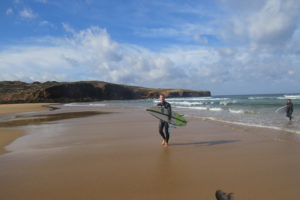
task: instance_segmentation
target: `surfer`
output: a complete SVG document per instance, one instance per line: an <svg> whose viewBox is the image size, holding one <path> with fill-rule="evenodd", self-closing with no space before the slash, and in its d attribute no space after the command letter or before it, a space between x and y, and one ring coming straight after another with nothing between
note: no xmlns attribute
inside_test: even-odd
<svg viewBox="0 0 300 200"><path fill-rule="evenodd" d="M168 116L168 118L169 122L168 122L161 120L160 119L159 128L159 132L162 138L163 138L162 145L167 146L168 146L169 137L169 124L171 120L171 105L167 102L165 100L165 96L164 94L160 94L159 100L160 98L160 103L157 104L157 106L161 107L161 109L162 113L166 113ZM164 128L164 132L163 130Z"/></svg>
<svg viewBox="0 0 300 200"><path fill-rule="evenodd" d="M286 105L286 115L289 119L290 121L292 118L293 108L293 104L291 100L292 99L288 99L288 101Z"/></svg>

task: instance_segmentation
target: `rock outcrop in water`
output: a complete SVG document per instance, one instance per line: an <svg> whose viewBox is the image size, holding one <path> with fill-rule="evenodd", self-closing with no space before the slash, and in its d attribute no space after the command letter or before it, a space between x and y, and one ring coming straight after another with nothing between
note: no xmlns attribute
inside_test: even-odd
<svg viewBox="0 0 300 200"><path fill-rule="evenodd" d="M17 81L2 81L0 84L0 103L16 103L49 102L85 102L90 101L113 100L145 99L146 98L157 98L161 92L168 97L190 97L209 96L211 95L209 91L201 91L178 89L157 89L115 84L106 82L96 81L64 82L54 82L56 81L42 83L38 82L28 83Z"/></svg>

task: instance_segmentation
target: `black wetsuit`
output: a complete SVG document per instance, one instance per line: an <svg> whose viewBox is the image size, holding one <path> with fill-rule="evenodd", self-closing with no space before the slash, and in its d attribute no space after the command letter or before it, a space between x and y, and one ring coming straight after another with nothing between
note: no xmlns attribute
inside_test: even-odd
<svg viewBox="0 0 300 200"><path fill-rule="evenodd" d="M169 139L170 135L169 137L169 132L168 130L169 126L168 122L166 122L162 120L160 120L159 127L159 132L162 138L168 143ZM158 103L157 106L160 106L163 113L167 114L168 115L168 119L171 120L171 106L168 102L164 101L163 103ZM163 132L163 129L165 129L165 132Z"/></svg>
<svg viewBox="0 0 300 200"><path fill-rule="evenodd" d="M289 102L291 103L287 103L286 106L287 106L286 111L286 116L291 120L292 119L293 107L293 103Z"/></svg>

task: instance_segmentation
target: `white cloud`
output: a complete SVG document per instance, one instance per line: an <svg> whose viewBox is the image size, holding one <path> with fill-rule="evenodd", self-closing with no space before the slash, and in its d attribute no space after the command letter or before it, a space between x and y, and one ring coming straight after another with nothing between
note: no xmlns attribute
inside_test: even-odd
<svg viewBox="0 0 300 200"><path fill-rule="evenodd" d="M12 15L14 13L12 8L8 8L6 11L6 15Z"/></svg>
<svg viewBox="0 0 300 200"><path fill-rule="evenodd" d="M246 7L249 5L242 1L230 0L222 0L223 3L227 3L232 8L239 8L240 10L228 20L224 22L224 30L222 34L225 39L243 44L248 44L255 48L269 48L270 50L280 48L289 42L298 28L298 24L300 17L300 1L296 0L274 0L252 1L251 6Z"/></svg>
<svg viewBox="0 0 300 200"><path fill-rule="evenodd" d="M27 19L31 19L36 18L36 14L29 8L25 8L19 12L19 14L22 18Z"/></svg>
<svg viewBox="0 0 300 200"><path fill-rule="evenodd" d="M66 23L62 23L63 28L66 32L75 34L75 30L68 24Z"/></svg>
<svg viewBox="0 0 300 200"><path fill-rule="evenodd" d="M213 29L208 26L201 25L197 24L180 24L178 25L173 27L153 28L144 29L136 31L135 34L143 37L162 38L171 38L179 41L192 42L208 43L208 39L203 35L214 35L215 33Z"/></svg>
<svg viewBox="0 0 300 200"><path fill-rule="evenodd" d="M242 47L248 46L249 49L254 50L261 48L267 50L276 51L289 43L295 33L299 28L300 10L300 0L254 0L250 1L230 0L219 0L222 12L216 12L217 9L213 11L214 15L211 14L212 10L202 8L196 3L187 2L179 6L175 3L161 3L161 7L168 13L166 21L161 26L148 28L141 28L136 30L135 34L139 36L151 38L166 39L177 41L199 44L211 45L214 41L227 43L228 44ZM191 23L181 18L167 18L171 16L170 10L175 13L182 13L194 16L195 20ZM202 12L195 12L194 8L199 8ZM173 23L166 23L169 21Z"/></svg>
<svg viewBox="0 0 300 200"><path fill-rule="evenodd" d="M49 21L45 20L41 21L39 24L42 26L52 25L51 24Z"/></svg>
<svg viewBox="0 0 300 200"><path fill-rule="evenodd" d="M249 1L233 0L219 0L226 8L230 10L234 10L237 12L246 12L258 10L262 8L266 2L268 0L253 0Z"/></svg>
<svg viewBox="0 0 300 200"><path fill-rule="evenodd" d="M252 52L247 48L238 47L232 48L227 47L219 48L192 46L181 46L169 48L158 51L152 51L136 45L118 43L112 39L106 30L98 27L93 27L81 31L72 33L72 37L45 39L45 45L25 46L14 46L0 52L0 80L46 81L51 80L63 81L86 80L99 80L152 87L171 87L201 89L210 89L234 86L234 88L227 88L227 90L233 90L251 86L265 81L276 84L291 83L295 86L300 84L299 56L292 52L280 56L267 52L257 50ZM268 83L264 85L256 85L261 88L267 87ZM223 92L215 89L215 92ZM38 43L41 44L41 38Z"/></svg>
<svg viewBox="0 0 300 200"><path fill-rule="evenodd" d="M297 27L297 24L299 20L300 14L299 12L300 8L300 2L293 0L284 0L286 1L278 0L268 0L262 10L249 17L249 33L251 39L257 42L270 44L276 41L277 44L281 44L286 41L290 39Z"/></svg>

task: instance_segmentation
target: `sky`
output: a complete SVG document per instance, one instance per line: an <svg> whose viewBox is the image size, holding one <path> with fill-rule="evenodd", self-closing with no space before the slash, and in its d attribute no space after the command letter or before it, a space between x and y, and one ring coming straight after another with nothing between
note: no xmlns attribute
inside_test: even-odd
<svg viewBox="0 0 300 200"><path fill-rule="evenodd" d="M0 0L0 81L21 81L28 82L41 81L83 81L94 80L147 87L160 88L179 88L199 90L209 90L214 95L239 94L284 93L300 93L300 0L294 0L142 0Z"/></svg>

